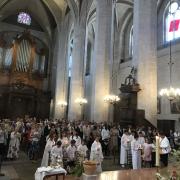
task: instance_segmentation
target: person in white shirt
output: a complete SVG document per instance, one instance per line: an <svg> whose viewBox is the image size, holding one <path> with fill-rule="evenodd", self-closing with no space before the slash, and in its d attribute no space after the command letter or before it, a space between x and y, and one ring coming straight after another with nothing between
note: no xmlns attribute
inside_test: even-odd
<svg viewBox="0 0 180 180"><path fill-rule="evenodd" d="M41 167L47 167L49 163L50 155L50 153L52 149L55 144L55 143L54 139L55 135L52 131L49 136L49 139L48 139L45 147L43 156L41 164Z"/></svg>
<svg viewBox="0 0 180 180"><path fill-rule="evenodd" d="M145 139L143 133L140 131L138 135L139 135L138 140L139 143L142 147L144 145L145 141Z"/></svg>
<svg viewBox="0 0 180 180"><path fill-rule="evenodd" d="M135 131L134 138L134 140L132 140L131 145L132 157L132 161L133 169L140 169L141 167L141 145L138 140L138 135Z"/></svg>
<svg viewBox="0 0 180 180"><path fill-rule="evenodd" d="M63 153L61 145L62 144L61 141L59 141L55 144L57 145L53 147L51 151L51 162L54 166L55 165L58 163L61 163L57 161L59 161L63 162Z"/></svg>
<svg viewBox="0 0 180 180"><path fill-rule="evenodd" d="M76 156L76 154L77 148L75 144L76 144L76 142L73 138L71 141L71 143L67 148L66 153L67 151L68 162L69 163L67 163L69 167L75 166Z"/></svg>
<svg viewBox="0 0 180 180"><path fill-rule="evenodd" d="M85 159L87 157L87 153L88 149L84 141L85 140L82 140L82 144L79 145L77 149L77 150L81 156Z"/></svg>
<svg viewBox="0 0 180 180"><path fill-rule="evenodd" d="M162 131L160 134L159 132L160 138L160 148L161 150L160 159L164 166L167 167L168 165L168 154L170 153L171 149L170 144L168 139Z"/></svg>
<svg viewBox="0 0 180 180"><path fill-rule="evenodd" d="M103 156L101 144L99 141L99 136L97 136L91 147L90 160L93 160L97 162L96 172L98 173L102 172L102 169L101 164L103 160L104 157Z"/></svg>
<svg viewBox="0 0 180 180"><path fill-rule="evenodd" d="M120 163L122 167L126 166L124 165L127 164L127 150L130 144L131 140L131 139L127 130L124 130L123 137L122 135L121 142L121 146L120 159Z"/></svg>
<svg viewBox="0 0 180 180"><path fill-rule="evenodd" d="M81 143L81 137L77 135L79 134L75 131L74 131L70 137L69 139L71 140L69 141L74 140L75 140L77 148Z"/></svg>
<svg viewBox="0 0 180 180"><path fill-rule="evenodd" d="M106 127L108 126L103 126L103 128L101 132L101 135L103 144L102 145L103 151L106 157L108 154L108 147L110 136L110 132L108 128Z"/></svg>
<svg viewBox="0 0 180 180"><path fill-rule="evenodd" d="M180 132L179 131L175 131L174 134L174 140L175 148L179 147L177 146L180 145Z"/></svg>

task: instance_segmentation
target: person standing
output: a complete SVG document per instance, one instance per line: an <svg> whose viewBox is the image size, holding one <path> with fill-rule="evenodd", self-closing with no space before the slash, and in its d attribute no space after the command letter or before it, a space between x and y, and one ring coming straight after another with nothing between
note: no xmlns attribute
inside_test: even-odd
<svg viewBox="0 0 180 180"><path fill-rule="evenodd" d="M131 145L132 157L132 161L133 169L140 169L141 167L141 145L138 140L138 135L135 131L134 138L134 140L132 140Z"/></svg>
<svg viewBox="0 0 180 180"><path fill-rule="evenodd" d="M167 167L168 165L168 154L170 153L171 149L170 144L168 139L162 131L160 134L159 132L160 138L160 150L161 148L160 161L162 162L163 166Z"/></svg>
<svg viewBox="0 0 180 180"><path fill-rule="evenodd" d="M53 147L51 151L51 162L53 165L57 165L57 163L63 162L63 153L61 145L62 145L61 141L58 141L56 145L56 146Z"/></svg>
<svg viewBox="0 0 180 180"><path fill-rule="evenodd" d="M42 157L41 167L47 167L49 162L50 157L50 153L52 149L55 144L54 138L55 136L54 132L51 132L47 141L44 151L43 158Z"/></svg>
<svg viewBox="0 0 180 180"><path fill-rule="evenodd" d="M103 172L102 171L101 163L102 163L104 157L103 156L101 144L99 141L100 137L98 136L97 136L91 147L90 160L93 160L97 162L96 172L99 173Z"/></svg>
<svg viewBox="0 0 180 180"><path fill-rule="evenodd" d="M103 127L103 128L101 132L102 142L103 151L105 154L106 157L108 154L108 147L110 136L110 132L106 125L104 126Z"/></svg>
<svg viewBox="0 0 180 180"><path fill-rule="evenodd" d="M21 134L19 133L17 127L15 130L11 132L10 139L9 147L8 151L7 158L13 159L17 159L19 156L18 157L20 142L21 138Z"/></svg>
<svg viewBox="0 0 180 180"><path fill-rule="evenodd" d="M127 164L127 155L128 151L127 153L128 147L128 146L130 143L130 138L129 134L127 130L124 130L123 137L122 135L121 142L121 146L120 159L120 163L122 167L126 166L124 165Z"/></svg>
<svg viewBox="0 0 180 180"><path fill-rule="evenodd" d="M3 172L2 174L1 172L1 168L5 153L5 132L2 127L2 125L0 125L0 176L4 176Z"/></svg>

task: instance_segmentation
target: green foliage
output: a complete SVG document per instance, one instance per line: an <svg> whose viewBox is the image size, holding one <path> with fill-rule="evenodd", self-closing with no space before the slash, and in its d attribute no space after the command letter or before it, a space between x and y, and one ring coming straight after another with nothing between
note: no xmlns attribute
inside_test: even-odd
<svg viewBox="0 0 180 180"><path fill-rule="evenodd" d="M174 158L176 161L180 161L180 150L177 150L173 149L171 153Z"/></svg>
<svg viewBox="0 0 180 180"><path fill-rule="evenodd" d="M77 164L74 168L72 172L72 176L73 175L77 177L80 177L82 174L84 170L83 165L81 164Z"/></svg>

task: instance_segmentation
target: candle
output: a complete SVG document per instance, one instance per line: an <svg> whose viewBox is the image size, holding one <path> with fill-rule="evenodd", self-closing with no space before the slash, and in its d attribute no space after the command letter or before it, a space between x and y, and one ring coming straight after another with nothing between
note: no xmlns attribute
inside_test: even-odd
<svg viewBox="0 0 180 180"><path fill-rule="evenodd" d="M160 165L160 154L159 150L161 150L159 148L160 144L159 140L159 136L156 136L156 164L155 164L158 168Z"/></svg>

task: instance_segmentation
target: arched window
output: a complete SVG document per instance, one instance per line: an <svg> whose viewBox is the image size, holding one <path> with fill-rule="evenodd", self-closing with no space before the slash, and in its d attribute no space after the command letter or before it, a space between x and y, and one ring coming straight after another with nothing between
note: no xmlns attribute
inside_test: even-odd
<svg viewBox="0 0 180 180"><path fill-rule="evenodd" d="M174 40L180 37L180 11L179 2L177 1L173 1L171 4L170 3L166 9L165 14L165 41L168 42L172 40Z"/></svg>
<svg viewBox="0 0 180 180"><path fill-rule="evenodd" d="M132 59L133 53L133 26L132 26L130 31L129 40L129 57L131 57Z"/></svg>

